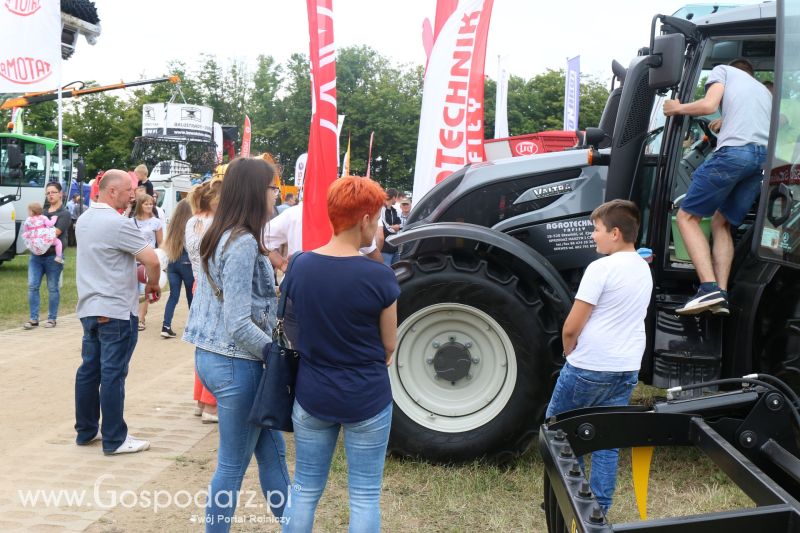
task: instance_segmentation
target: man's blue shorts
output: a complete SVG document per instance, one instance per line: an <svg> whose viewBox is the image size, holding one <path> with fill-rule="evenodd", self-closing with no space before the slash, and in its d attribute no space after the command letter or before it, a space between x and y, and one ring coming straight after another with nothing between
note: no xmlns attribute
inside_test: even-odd
<svg viewBox="0 0 800 533"><path fill-rule="evenodd" d="M757 198L761 188L763 174L762 169L766 156L766 146L754 144L748 144L743 146L726 146L719 149L693 173L690 186L680 208L689 214L701 217L710 217L718 210L733 227L739 226Z"/></svg>

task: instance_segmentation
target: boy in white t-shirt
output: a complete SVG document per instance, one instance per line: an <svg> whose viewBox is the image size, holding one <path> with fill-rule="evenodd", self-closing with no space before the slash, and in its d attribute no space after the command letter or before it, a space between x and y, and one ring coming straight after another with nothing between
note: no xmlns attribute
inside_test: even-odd
<svg viewBox="0 0 800 533"><path fill-rule="evenodd" d="M587 407L627 405L636 384L646 341L644 321L652 293L652 278L648 264L637 252L634 245L640 225L639 210L634 203L624 200L613 200L598 207L590 216L595 226L592 235L598 253L607 255L591 263L585 271L572 308L563 326L562 339L566 361L558 379L546 413L547 418L570 410ZM592 454L590 486L604 512L610 508L615 487L618 458L618 449L597 451Z"/></svg>

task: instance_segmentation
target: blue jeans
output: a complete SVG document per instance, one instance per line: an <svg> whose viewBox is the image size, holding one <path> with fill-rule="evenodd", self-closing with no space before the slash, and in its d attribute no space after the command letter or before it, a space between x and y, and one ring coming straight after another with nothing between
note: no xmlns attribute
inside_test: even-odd
<svg viewBox="0 0 800 533"><path fill-rule="evenodd" d="M381 253L383 257L383 262L388 266L390 266L396 261L397 257L397 253L395 252L381 252Z"/></svg>
<svg viewBox="0 0 800 533"><path fill-rule="evenodd" d="M742 146L725 146L715 151L712 157L695 170L686 196L681 204L681 209L692 215L702 217L710 217L718 210L733 227L739 226L757 198L760 191L763 176L762 168L766 158L766 146L749 144Z"/></svg>
<svg viewBox="0 0 800 533"><path fill-rule="evenodd" d="M206 532L229 532L233 514L236 508L241 484L251 458L255 454L258 466L261 489L273 514L278 518L283 515L290 480L285 459L285 444L281 432L263 429L248 422L248 418L263 371L262 362L225 356L196 348L195 359L197 372L204 385L217 399L219 423L219 443L217 467L210 482L208 503L206 509Z"/></svg>
<svg viewBox="0 0 800 533"><path fill-rule="evenodd" d="M30 313L30 320L33 322L38 322L40 309L40 287L43 276L47 276L48 298L48 320L56 320L58 311L60 297L59 288L59 281L63 268L63 264L55 261L57 255L38 256L30 253L28 267L28 298Z"/></svg>
<svg viewBox="0 0 800 533"><path fill-rule="evenodd" d="M380 532L380 500L383 469L391 425L392 411L391 403L376 416L360 422L342 424L321 420L312 416L296 401L292 416L295 435L296 459L295 477L286 514L286 522L283 529L283 533L302 532L312 532L317 505L326 485L333 455L341 425L344 429L344 443L348 467L348 482L350 509L349 532L354 533Z"/></svg>
<svg viewBox="0 0 800 533"><path fill-rule="evenodd" d="M97 434L99 421L102 413L102 424L101 428L104 452L113 452L125 441L128 431L123 416L125 393L125 382L131 357L138 339L138 318L132 315L129 320L122 320L96 316L80 318L84 332L82 342L82 363L77 371L75 384L76 442L81 445L87 443Z"/></svg>
<svg viewBox="0 0 800 533"><path fill-rule="evenodd" d="M181 292L181 284L183 284L188 304L191 308L192 298L192 287L194 279L190 263L187 256L185 263L182 256L178 261L169 263L167 270L167 274L170 290L169 298L166 304L164 313L163 326L171 328L171 324L175 309L179 301Z"/></svg>
<svg viewBox="0 0 800 533"><path fill-rule="evenodd" d="M546 412L546 418L579 408L605 406L624 406L629 404L630 398L638 379L638 371L618 372L593 371L577 368L566 362L561 371ZM599 450L592 453L590 486L604 512L610 508L615 488L618 459L618 448L609 450ZM579 459L583 466L583 458Z"/></svg>

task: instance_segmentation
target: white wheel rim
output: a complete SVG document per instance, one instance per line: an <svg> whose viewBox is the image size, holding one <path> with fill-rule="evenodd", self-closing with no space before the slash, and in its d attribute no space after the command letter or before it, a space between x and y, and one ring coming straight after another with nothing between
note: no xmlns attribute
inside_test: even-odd
<svg viewBox="0 0 800 533"><path fill-rule="evenodd" d="M513 344L503 328L488 314L471 306L454 303L442 303L420 309L403 321L398 332L398 345L390 371L394 401L404 414L420 425L433 430L449 433L460 433L481 427L498 416L507 404L516 384L517 366ZM436 377L437 373L431 361L437 352L435 346L455 341L468 347L472 363L469 369L469 375L453 383Z"/></svg>

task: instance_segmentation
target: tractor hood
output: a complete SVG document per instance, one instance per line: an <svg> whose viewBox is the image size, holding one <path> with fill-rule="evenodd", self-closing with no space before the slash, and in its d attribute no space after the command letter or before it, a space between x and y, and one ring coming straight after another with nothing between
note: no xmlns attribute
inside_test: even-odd
<svg viewBox="0 0 800 533"><path fill-rule="evenodd" d="M606 166L590 166L591 149L580 149L504 159L472 165L459 170L438 184L417 203L411 213L408 228L423 224L437 222L464 222L506 230L517 217L543 210L549 206L557 207L567 197L590 182L592 190L597 189L588 201L596 206L598 199L602 200L605 184ZM542 218L557 217L557 213L543 214ZM600 154L604 156L609 152L601 149Z"/></svg>

